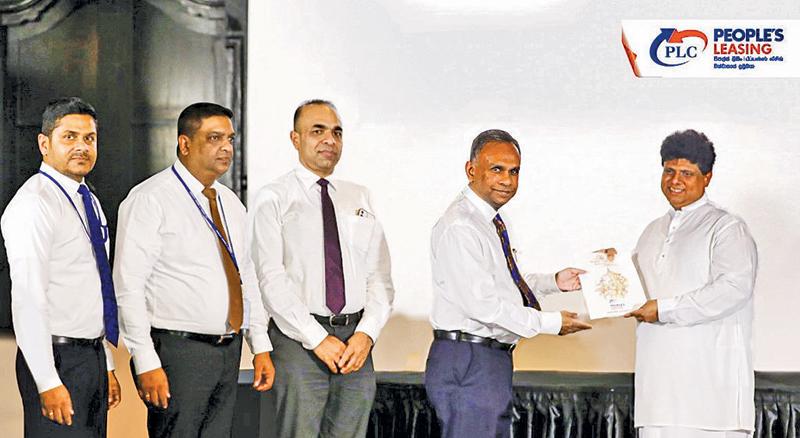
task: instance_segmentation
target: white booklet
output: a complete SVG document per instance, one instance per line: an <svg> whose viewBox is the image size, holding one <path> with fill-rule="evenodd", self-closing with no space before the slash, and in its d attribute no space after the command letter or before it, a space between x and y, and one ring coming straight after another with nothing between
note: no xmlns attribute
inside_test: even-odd
<svg viewBox="0 0 800 438"><path fill-rule="evenodd" d="M630 311L637 309L647 301L636 269L632 261L630 252L624 251L618 252L613 249L608 250L601 250L590 253L579 266L588 272L581 275L582 294L591 320L597 319L621 316Z"/></svg>

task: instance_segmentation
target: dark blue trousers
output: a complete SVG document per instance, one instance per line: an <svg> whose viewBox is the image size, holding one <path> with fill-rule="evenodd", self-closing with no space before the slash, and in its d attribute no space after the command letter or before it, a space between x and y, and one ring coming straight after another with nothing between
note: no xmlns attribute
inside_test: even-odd
<svg viewBox="0 0 800 438"><path fill-rule="evenodd" d="M468 437L510 437L513 369L512 353L476 344L446 340L434 339L428 356L425 375L425 385L427 396L435 410L442 428L442 438Z"/></svg>

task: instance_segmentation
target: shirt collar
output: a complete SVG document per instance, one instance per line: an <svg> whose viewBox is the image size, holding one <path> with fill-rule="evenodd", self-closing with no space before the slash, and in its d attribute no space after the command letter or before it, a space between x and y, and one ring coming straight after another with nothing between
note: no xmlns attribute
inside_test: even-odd
<svg viewBox="0 0 800 438"><path fill-rule="evenodd" d="M72 194L77 193L80 185L85 183L85 180L82 178L80 182L78 182L71 178L59 172L49 165L44 162L42 162L40 166L40 170L46 173L55 179L64 189L68 193Z"/></svg>
<svg viewBox="0 0 800 438"><path fill-rule="evenodd" d="M303 187L307 190L312 189L319 187L317 183L321 178L302 165L298 165L295 169L295 174ZM329 177L324 178L330 183L328 185L330 189L336 190L336 185L334 181Z"/></svg>
<svg viewBox="0 0 800 438"><path fill-rule="evenodd" d="M191 173L182 163L178 158L173 165L173 166L177 172L186 184L187 186L193 193L202 195L202 191L206 188L205 187L202 182L195 178ZM216 179L212 184L211 187L218 191L220 184Z"/></svg>
<svg viewBox="0 0 800 438"><path fill-rule="evenodd" d="M492 221L494 217L500 213L500 211L495 209L485 201L476 194L468 185L462 192L466 198L470 201L479 213L481 217L489 221Z"/></svg>
<svg viewBox="0 0 800 438"><path fill-rule="evenodd" d="M704 205L709 203L708 197L706 193L704 193L703 196L694 202L681 208L681 210L675 210L674 208L670 208L669 213L671 217L674 217L678 212L682 212L682 214L686 214L695 210L696 210Z"/></svg>

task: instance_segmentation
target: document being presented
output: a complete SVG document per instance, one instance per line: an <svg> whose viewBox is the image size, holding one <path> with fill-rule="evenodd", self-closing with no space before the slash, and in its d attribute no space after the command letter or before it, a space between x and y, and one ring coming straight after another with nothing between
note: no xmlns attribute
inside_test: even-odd
<svg viewBox="0 0 800 438"><path fill-rule="evenodd" d="M589 254L587 259L580 266L588 273L581 275L582 294L591 320L597 319L621 316L630 311L638 308L647 301L636 270L631 259L631 255L628 251L618 252L613 249L594 251Z"/></svg>

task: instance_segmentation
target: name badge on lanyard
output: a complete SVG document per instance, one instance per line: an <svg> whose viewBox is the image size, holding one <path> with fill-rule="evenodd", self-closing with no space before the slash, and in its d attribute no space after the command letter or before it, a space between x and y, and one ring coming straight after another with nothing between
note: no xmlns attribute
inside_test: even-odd
<svg viewBox="0 0 800 438"><path fill-rule="evenodd" d="M86 223L80 213L72 198L60 183L52 176L46 172L40 169L38 172L47 178L57 186L67 199L78 216L80 222L83 227L86 234L90 241L92 240L91 234ZM109 236L108 229L108 225L101 224L100 229L101 229L102 241L104 243L108 240ZM98 219L100 218L99 209L93 196L91 198L93 207L98 213Z"/></svg>
<svg viewBox="0 0 800 438"><path fill-rule="evenodd" d="M221 197L217 194L217 200L222 216L225 228L227 232L228 239L226 240L218 228L202 207L197 199L181 176L179 174L173 165L171 168L173 173L181 183L185 190L193 201L198 210L208 226L214 233L228 253L232 260L237 271L239 273L239 268L234 249L229 240L232 242L231 235L223 205L221 201Z"/></svg>

